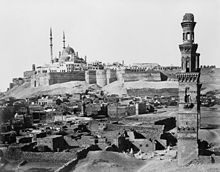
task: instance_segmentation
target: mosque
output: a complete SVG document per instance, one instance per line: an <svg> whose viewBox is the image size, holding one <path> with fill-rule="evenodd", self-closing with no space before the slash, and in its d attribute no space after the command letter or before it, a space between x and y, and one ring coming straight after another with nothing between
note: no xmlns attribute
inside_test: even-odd
<svg viewBox="0 0 220 172"><path fill-rule="evenodd" d="M78 52L75 52L73 48L68 45L66 48L65 41L65 34L63 31L63 50L59 52L58 58L53 56L53 44L52 29L50 29L50 49L51 63L47 66L47 72L70 72L78 70L78 71L83 70L85 70L86 66L86 55L84 59L79 57ZM41 67L37 68L40 69L41 69ZM45 70L45 69L46 68L42 69Z"/></svg>
<svg viewBox="0 0 220 172"><path fill-rule="evenodd" d="M53 51L53 39L52 30L50 27L50 53L51 59L49 64L46 64L42 66L35 67L31 70L35 70L35 74L31 76L31 87L45 86L54 84L72 81L85 81L85 71L87 68L86 55L84 59L78 56L80 55L71 47L69 45L66 47L65 33L63 31L63 46L62 53L60 50L58 57L55 57Z"/></svg>

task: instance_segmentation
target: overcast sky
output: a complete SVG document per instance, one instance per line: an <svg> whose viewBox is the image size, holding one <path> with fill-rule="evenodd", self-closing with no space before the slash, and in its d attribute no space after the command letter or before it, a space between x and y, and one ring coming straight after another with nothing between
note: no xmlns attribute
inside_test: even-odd
<svg viewBox="0 0 220 172"><path fill-rule="evenodd" d="M182 29L180 24L185 13L193 13L197 24L195 28L195 41L199 46L197 51L201 54L201 64L211 65L214 64L220 67L219 53L220 39L220 0L0 0L0 19L1 23L0 32L0 56L1 60L0 67L0 90L4 91L13 77L22 77L25 70L30 70L32 64L41 65L50 62L49 35L49 28L52 27L53 33L54 54L58 56L58 52L62 50L62 32L65 31L66 35L66 42L78 52L81 57L87 56L88 61L100 60L104 62L124 61L128 64L135 62L154 62L163 65L180 65L181 58L178 44L182 43Z"/></svg>

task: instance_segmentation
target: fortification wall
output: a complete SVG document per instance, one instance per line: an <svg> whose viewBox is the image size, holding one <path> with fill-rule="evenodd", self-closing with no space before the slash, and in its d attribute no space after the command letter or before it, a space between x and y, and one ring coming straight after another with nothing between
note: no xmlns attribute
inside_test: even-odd
<svg viewBox="0 0 220 172"><path fill-rule="evenodd" d="M178 88L167 88L159 89L147 88L143 88L141 89L127 89L127 92L129 96L141 97L150 96L158 95L161 96L178 96Z"/></svg>
<svg viewBox="0 0 220 172"><path fill-rule="evenodd" d="M111 69L107 69L106 71L107 83L108 84L109 84L117 80L117 77L116 70Z"/></svg>
<svg viewBox="0 0 220 172"><path fill-rule="evenodd" d="M97 85L99 85L101 87L105 86L107 83L106 70L96 70L96 81Z"/></svg>
<svg viewBox="0 0 220 172"><path fill-rule="evenodd" d="M94 70L89 70L85 72L85 81L89 84L96 84L96 71Z"/></svg>
<svg viewBox="0 0 220 172"><path fill-rule="evenodd" d="M85 71L75 71L71 72L67 72L69 73L65 72L66 73L59 72L49 73L50 78L49 79L49 85L55 84L58 83L62 83L72 81L85 81Z"/></svg>
<svg viewBox="0 0 220 172"><path fill-rule="evenodd" d="M123 77L125 82L134 81L142 80L149 81L161 81L161 75L159 71L158 72L156 71L152 72L154 71L150 72L152 71L147 71L131 70L125 70L125 74L124 72Z"/></svg>
<svg viewBox="0 0 220 172"><path fill-rule="evenodd" d="M125 70L121 69L122 70L117 70L116 73L116 77L118 81L123 81L124 73L125 75Z"/></svg>
<svg viewBox="0 0 220 172"><path fill-rule="evenodd" d="M50 77L48 73L38 73L40 74L33 75L31 78L31 87L46 86L50 85L49 84L49 81Z"/></svg>

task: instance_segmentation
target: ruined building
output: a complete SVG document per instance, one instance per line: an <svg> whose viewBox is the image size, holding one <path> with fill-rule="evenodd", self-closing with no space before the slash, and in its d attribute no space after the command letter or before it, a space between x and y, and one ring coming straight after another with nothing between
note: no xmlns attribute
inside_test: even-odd
<svg viewBox="0 0 220 172"><path fill-rule="evenodd" d="M194 160L198 158L198 134L200 114L200 90L201 86L200 81L199 54L196 52L198 45L194 43L194 28L196 24L194 21L194 16L190 13L186 13L183 18L181 25L183 30L183 43L178 46L181 52L181 72L177 74L179 85L179 110L177 116L177 123L178 145L178 165L184 165L188 164Z"/></svg>

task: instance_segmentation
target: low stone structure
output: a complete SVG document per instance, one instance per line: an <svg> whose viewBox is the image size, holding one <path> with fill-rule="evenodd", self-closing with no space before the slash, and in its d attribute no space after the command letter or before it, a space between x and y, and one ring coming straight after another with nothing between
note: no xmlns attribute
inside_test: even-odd
<svg viewBox="0 0 220 172"><path fill-rule="evenodd" d="M53 151L59 151L65 149L67 145L64 139L63 140L63 136L59 135L53 135L49 136L41 138L37 138L37 145L40 146L38 145L42 146L46 146L52 150Z"/></svg>

